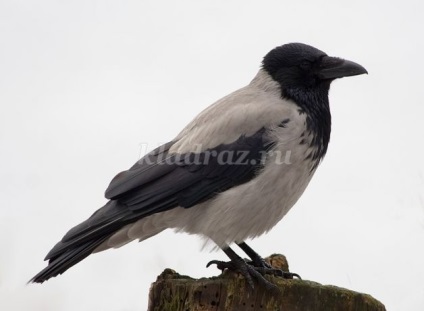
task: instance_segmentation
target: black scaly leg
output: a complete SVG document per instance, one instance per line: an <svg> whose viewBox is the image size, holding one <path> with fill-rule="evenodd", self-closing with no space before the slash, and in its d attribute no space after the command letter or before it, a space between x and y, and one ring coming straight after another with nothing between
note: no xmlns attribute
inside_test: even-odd
<svg viewBox="0 0 424 311"><path fill-rule="evenodd" d="M237 244L246 254L252 261L250 264L259 269L256 269L259 271L263 274L272 274L283 277L283 278L292 279L295 277L301 279L301 278L298 274L294 273L287 272L277 269L274 268L269 264L257 253L249 246L244 242L240 242L242 243L237 243Z"/></svg>
<svg viewBox="0 0 424 311"><path fill-rule="evenodd" d="M238 272L244 276L247 282L252 289L254 288L254 284L253 279L254 279L263 285L267 290L271 290L278 291L278 287L273 284L264 278L262 274L258 272L256 267L253 266L246 263L246 261L236 254L230 247L227 247L222 249L225 253L231 260L228 262L215 260L208 262L207 267L213 264L216 264L218 269L223 270L227 269Z"/></svg>
<svg viewBox="0 0 424 311"><path fill-rule="evenodd" d="M252 265L256 267L271 268L272 268L270 264L269 264L257 253L249 246L244 242L240 243L237 243L237 244L246 254L252 261Z"/></svg>

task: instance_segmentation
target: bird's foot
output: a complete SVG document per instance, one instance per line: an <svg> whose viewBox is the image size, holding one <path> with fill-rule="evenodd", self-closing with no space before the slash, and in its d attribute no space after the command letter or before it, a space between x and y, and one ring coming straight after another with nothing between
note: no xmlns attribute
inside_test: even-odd
<svg viewBox="0 0 424 311"><path fill-rule="evenodd" d="M301 279L301 278L297 273L293 273L281 270L273 267L266 261L262 258L262 257L258 256L251 261L247 261L247 265L248 264L254 267L256 271L257 271L263 275L268 274L280 277L287 279L292 279L296 278Z"/></svg>
<svg viewBox="0 0 424 311"><path fill-rule="evenodd" d="M263 275L267 274L272 275L286 279L292 279L297 278L301 280L301 277L296 273L289 272L278 269L271 267L254 267L256 271L257 271Z"/></svg>
<svg viewBox="0 0 424 311"><path fill-rule="evenodd" d="M257 271L264 275L265 274L270 274L276 276L282 277L286 279L292 279L295 277L302 279L299 275L295 273L288 272L288 264L286 259L283 255L285 265L281 265L280 263L275 267L269 263L264 259L256 252L249 246L244 242L236 244L250 257L251 261L246 262L254 267L255 267ZM286 266L287 272L281 269L282 266ZM272 259L271 260L272 263Z"/></svg>
<svg viewBox="0 0 424 311"><path fill-rule="evenodd" d="M253 279L255 279L260 285L264 286L266 290L276 292L274 293L279 293L278 287L264 278L265 273L265 268L260 268L249 264L241 258L235 258L228 262L215 260L210 261L207 265L208 268L211 264L216 264L217 268L223 271L226 269L240 273L244 277L251 288L254 289L254 283Z"/></svg>

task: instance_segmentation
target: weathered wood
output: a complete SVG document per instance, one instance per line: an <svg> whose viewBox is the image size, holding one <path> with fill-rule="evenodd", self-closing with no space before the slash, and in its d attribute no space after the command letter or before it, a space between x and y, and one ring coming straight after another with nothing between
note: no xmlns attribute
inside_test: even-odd
<svg viewBox="0 0 424 311"><path fill-rule="evenodd" d="M251 289L240 275L227 271L218 277L195 279L187 276L183 276L170 269L166 269L158 277L156 282L152 284L149 295L149 306L148 311L242 311L246 310L271 311L365 311L385 311L384 305L369 295L356 292L334 286L324 285L315 282L295 279L289 280L267 275L267 279L278 286L280 294L270 292L256 285L255 289ZM274 265L285 268L285 264L281 257L273 255L273 260L268 260Z"/></svg>

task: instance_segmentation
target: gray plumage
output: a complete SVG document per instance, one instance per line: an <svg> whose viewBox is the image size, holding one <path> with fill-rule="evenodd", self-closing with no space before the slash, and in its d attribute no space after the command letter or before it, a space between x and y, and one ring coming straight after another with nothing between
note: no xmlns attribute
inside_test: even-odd
<svg viewBox="0 0 424 311"><path fill-rule="evenodd" d="M303 44L288 44L274 49L264 59L263 66L250 84L221 99L202 112L170 142L148 154L127 171L118 174L112 181L106 191L106 198L111 200L84 222L70 230L46 257L50 264L30 281L42 282L63 272L92 253L119 247L134 240L142 241L168 228L202 236L224 249L232 243L239 243L267 232L279 222L301 196L326 152L331 128L331 119L328 101L328 91L331 81L338 78L367 72L361 66L344 60L328 57L325 53Z"/></svg>

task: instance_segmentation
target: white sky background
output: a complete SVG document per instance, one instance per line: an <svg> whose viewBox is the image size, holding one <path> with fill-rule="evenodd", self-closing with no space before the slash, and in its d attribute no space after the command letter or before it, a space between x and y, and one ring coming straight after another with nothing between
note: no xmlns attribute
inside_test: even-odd
<svg viewBox="0 0 424 311"><path fill-rule="evenodd" d="M102 194L116 172L129 168L138 159L141 143L148 143L150 149L173 138L194 116L217 99L249 83L256 73L263 56L275 46L294 41L308 43L332 55L356 61L368 69L370 75L343 79L333 83L330 95L333 120L333 132L327 156L304 195L288 215L270 233L251 242L251 246L264 256L277 252L287 254L292 270L306 279L368 293L385 303L388 310L424 310L424 168L423 81L424 29L422 1L90 1L10 1L0 0L0 310L146 310L149 286L164 268L169 267L194 277L218 275L219 270L204 267L210 259L225 259L224 254L202 251L199 237L165 232L142 243L134 242L122 248L91 256L62 275L43 284L25 285L26 281L45 266L43 257L68 229L85 219L106 202Z"/></svg>

